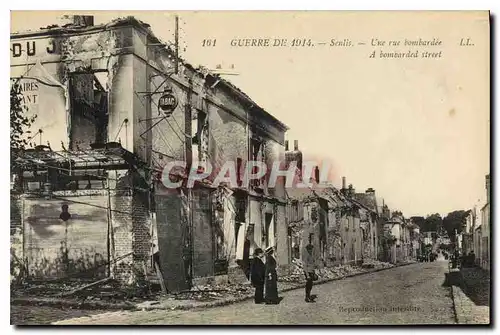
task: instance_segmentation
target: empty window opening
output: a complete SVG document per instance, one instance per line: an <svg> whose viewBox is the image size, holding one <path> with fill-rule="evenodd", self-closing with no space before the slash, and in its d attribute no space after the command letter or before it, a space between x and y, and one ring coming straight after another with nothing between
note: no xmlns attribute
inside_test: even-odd
<svg viewBox="0 0 500 335"><path fill-rule="evenodd" d="M78 150L76 151L91 149L93 144L102 144L107 142L108 114L108 97L107 72L94 72L90 71L86 72L71 73L69 76L70 84L70 115L71 121L69 150Z"/></svg>

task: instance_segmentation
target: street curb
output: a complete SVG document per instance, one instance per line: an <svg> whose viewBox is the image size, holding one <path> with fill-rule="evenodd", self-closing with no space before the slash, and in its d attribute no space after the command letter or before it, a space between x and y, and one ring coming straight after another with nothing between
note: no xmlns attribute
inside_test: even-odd
<svg viewBox="0 0 500 335"><path fill-rule="evenodd" d="M158 305L139 307L135 304L129 303L108 303L100 301L91 301L75 302L74 300L51 298L25 298L23 297L11 299L11 305L32 305L45 306L87 309L120 310L142 311L161 310L196 310L224 306L253 299L253 293L236 298L230 298L212 302L198 304L194 303L190 304L174 306L171 307ZM362 272L335 278L319 280L315 282L315 285L319 285L348 278L369 274L404 266L410 265L416 263L405 263L386 268L377 269L370 271ZM278 292L282 293L287 292L303 288L305 288L305 282L297 285L283 289Z"/></svg>
<svg viewBox="0 0 500 335"><path fill-rule="evenodd" d="M455 295L455 291L452 284L450 288L451 292L452 304L454 315L454 320L456 324L460 324L463 322L460 322L459 314L457 311L456 299L457 299Z"/></svg>
<svg viewBox="0 0 500 335"><path fill-rule="evenodd" d="M452 304L454 315L454 319L455 323L460 324L457 311L456 301L455 292L453 288L453 285L450 285L450 292L451 294ZM448 274L452 273L451 272L450 264L448 262Z"/></svg>
<svg viewBox="0 0 500 335"><path fill-rule="evenodd" d="M135 310L137 305L129 303L110 303L99 301L83 301L79 302L74 300L67 299L53 298L36 298L18 297L16 298L11 298L11 305L38 306L48 306L60 308L69 308L86 309L93 310L97 309L114 310Z"/></svg>

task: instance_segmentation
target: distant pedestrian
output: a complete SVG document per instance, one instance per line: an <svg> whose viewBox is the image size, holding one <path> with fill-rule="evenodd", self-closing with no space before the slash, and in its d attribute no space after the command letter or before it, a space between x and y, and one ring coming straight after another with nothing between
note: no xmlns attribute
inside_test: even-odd
<svg viewBox="0 0 500 335"><path fill-rule="evenodd" d="M316 295L311 295L311 291L313 286L313 280L317 280L317 276L315 272L315 262L313 254L314 247L310 242L306 247L305 255L303 260L304 272L306 280L305 295L305 301L309 303L314 302Z"/></svg>
<svg viewBox="0 0 500 335"><path fill-rule="evenodd" d="M474 251L470 251L468 257L468 261L469 265L467 266L471 267L474 267L475 263L475 255Z"/></svg>
<svg viewBox="0 0 500 335"><path fill-rule="evenodd" d="M274 251L272 247L268 247L265 251L266 256L265 271L265 298L266 304L278 304L280 300L279 301L277 286L277 273L276 266L277 268L277 263L274 257Z"/></svg>
<svg viewBox="0 0 500 335"><path fill-rule="evenodd" d="M251 265L250 278L251 282L255 289L254 300L256 304L260 304L264 303L264 295L265 273L265 266L262 260L264 253L261 248L257 248L254 252L253 260Z"/></svg>
<svg viewBox="0 0 500 335"><path fill-rule="evenodd" d="M454 254L453 252L452 264L452 268L457 268L458 266L460 255L458 251L459 250L455 250Z"/></svg>

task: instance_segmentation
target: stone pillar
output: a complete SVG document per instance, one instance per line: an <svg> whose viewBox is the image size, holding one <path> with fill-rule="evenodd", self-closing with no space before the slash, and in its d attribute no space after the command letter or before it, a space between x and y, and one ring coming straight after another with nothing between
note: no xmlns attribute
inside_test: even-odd
<svg viewBox="0 0 500 335"><path fill-rule="evenodd" d="M286 208L284 204L276 204L275 207L275 214L276 230L277 260L280 265L288 265L290 257L289 252L288 229L286 219Z"/></svg>
<svg viewBox="0 0 500 335"><path fill-rule="evenodd" d="M148 263L151 247L150 224L149 214L147 200L145 194L134 194L130 191L116 191L111 194L111 209L112 231L111 261L115 260L125 255L111 266L113 277L125 285L132 285L141 277L143 265Z"/></svg>
<svg viewBox="0 0 500 335"><path fill-rule="evenodd" d="M111 262L115 262L111 266L113 277L119 281L126 285L131 285L135 280L134 274L132 270L133 257L132 242L132 197L130 193L126 191L118 191L111 194L111 218L112 234L111 239L112 243L111 250Z"/></svg>

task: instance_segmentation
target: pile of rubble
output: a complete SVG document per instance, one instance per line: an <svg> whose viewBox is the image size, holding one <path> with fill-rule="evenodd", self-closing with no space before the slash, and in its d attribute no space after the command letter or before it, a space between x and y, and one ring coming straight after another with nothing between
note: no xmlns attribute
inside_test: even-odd
<svg viewBox="0 0 500 335"><path fill-rule="evenodd" d="M381 269L394 267L394 265L390 263L377 261L375 260L367 260L369 261L364 261L362 265L363 268L368 268Z"/></svg>
<svg viewBox="0 0 500 335"><path fill-rule="evenodd" d="M392 264L371 260L369 261L365 261L361 266L347 265L337 265L333 267L325 267L318 269L315 271L319 278L321 280L341 278L347 276L366 272L372 270L394 267ZM305 282L305 278L304 274L302 261L298 259L292 259L292 266L288 274L279 277L278 280L282 282L293 283L300 283Z"/></svg>
<svg viewBox="0 0 500 335"><path fill-rule="evenodd" d="M232 284L228 283L226 284L215 284L199 285L192 288L188 290L175 294L174 297L175 300L185 300L206 301L210 301L228 298L229 297L233 297L237 298L243 296L245 296L252 293L254 289L250 284Z"/></svg>
<svg viewBox="0 0 500 335"><path fill-rule="evenodd" d="M57 299L62 298L66 300L85 301L90 302L92 301L97 302L120 303L127 301L141 301L150 299L156 297L156 293L146 288L137 288L139 287L125 288L121 287L118 282L111 280L105 283L84 289L90 282L82 280L71 280L73 281L35 282L25 283L21 286L11 287L11 298L35 297L43 299Z"/></svg>

